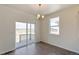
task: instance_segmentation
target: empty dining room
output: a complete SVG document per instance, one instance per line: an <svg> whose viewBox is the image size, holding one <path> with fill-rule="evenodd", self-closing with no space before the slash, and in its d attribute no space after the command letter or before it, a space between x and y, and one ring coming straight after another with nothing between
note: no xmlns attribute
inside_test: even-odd
<svg viewBox="0 0 79 59"><path fill-rule="evenodd" d="M79 46L79 5L77 4L0 4L0 55L79 55L79 49L78 44Z"/></svg>

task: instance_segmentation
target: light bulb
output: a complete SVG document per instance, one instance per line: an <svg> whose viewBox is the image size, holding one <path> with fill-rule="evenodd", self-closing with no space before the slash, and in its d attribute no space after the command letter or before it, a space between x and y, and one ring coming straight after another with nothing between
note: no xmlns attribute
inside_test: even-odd
<svg viewBox="0 0 79 59"><path fill-rule="evenodd" d="M44 19L44 16L42 16L42 19Z"/></svg>
<svg viewBox="0 0 79 59"><path fill-rule="evenodd" d="M39 14L37 14L37 19L39 19L41 15Z"/></svg>

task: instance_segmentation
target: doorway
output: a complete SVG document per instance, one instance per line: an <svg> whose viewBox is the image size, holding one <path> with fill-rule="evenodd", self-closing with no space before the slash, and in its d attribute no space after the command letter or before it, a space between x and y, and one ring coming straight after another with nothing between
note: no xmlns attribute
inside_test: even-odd
<svg viewBox="0 0 79 59"><path fill-rule="evenodd" d="M16 48L18 48L32 43L35 41L35 24L33 23L28 23L20 22L16 22Z"/></svg>

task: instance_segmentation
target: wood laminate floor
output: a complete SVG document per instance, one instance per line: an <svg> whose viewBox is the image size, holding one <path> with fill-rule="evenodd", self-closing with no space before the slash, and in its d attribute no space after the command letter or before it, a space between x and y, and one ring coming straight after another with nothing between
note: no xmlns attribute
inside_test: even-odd
<svg viewBox="0 0 79 59"><path fill-rule="evenodd" d="M78 55L78 54L64 49L54 46L41 42L33 44L31 44L27 46L17 49L16 50L5 54L6 55Z"/></svg>

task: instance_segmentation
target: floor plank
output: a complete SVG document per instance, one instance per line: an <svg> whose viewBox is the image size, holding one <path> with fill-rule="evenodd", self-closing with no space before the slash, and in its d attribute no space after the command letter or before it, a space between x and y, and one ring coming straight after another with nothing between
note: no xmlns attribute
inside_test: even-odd
<svg viewBox="0 0 79 59"><path fill-rule="evenodd" d="M17 49L16 50L5 54L6 55L78 55L78 54L64 49L51 45L41 42L33 44L31 44L27 46Z"/></svg>

